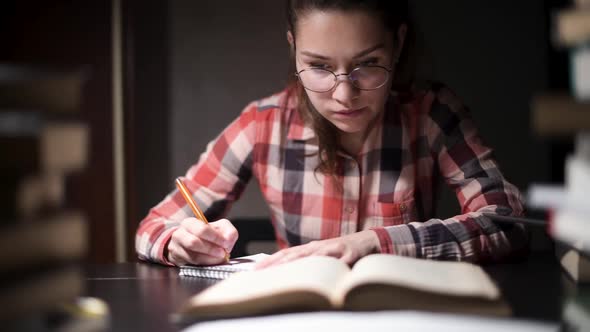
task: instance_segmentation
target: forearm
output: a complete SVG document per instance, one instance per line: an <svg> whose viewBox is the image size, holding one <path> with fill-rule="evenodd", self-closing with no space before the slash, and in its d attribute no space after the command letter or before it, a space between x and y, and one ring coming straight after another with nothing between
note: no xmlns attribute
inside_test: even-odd
<svg viewBox="0 0 590 332"><path fill-rule="evenodd" d="M501 261L521 252L528 244L526 233L523 225L516 224L506 228L501 228L485 216L478 212L473 212L444 220L432 219L423 223L415 222L403 225L380 228L374 230L379 238L381 252L413 257L429 259L469 261L473 262L496 261Z"/></svg>

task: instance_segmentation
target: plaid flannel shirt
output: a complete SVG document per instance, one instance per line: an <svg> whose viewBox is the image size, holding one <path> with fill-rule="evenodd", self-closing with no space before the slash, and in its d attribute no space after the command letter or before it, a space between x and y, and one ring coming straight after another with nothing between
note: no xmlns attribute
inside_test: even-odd
<svg viewBox="0 0 590 332"><path fill-rule="evenodd" d="M377 124L372 128L358 158L339 153L341 163L336 178L315 171L318 161L317 137L295 109L296 100L285 91L250 104L243 111L218 137L209 144L197 163L190 168L183 179L209 221L224 217L234 201L238 199L250 178L254 176L269 207L279 247L283 248L371 229L377 233L381 247L381 252L429 259L481 261L503 259L516 250L525 248L527 240L524 226L518 224L502 227L481 214L486 211L506 215L522 215L523 209L520 191L502 176L491 150L482 143L467 109L448 88L438 86L404 99L392 96ZM141 221L136 234L136 251L141 259L170 264L164 256L164 249L181 220L193 215L178 191L174 190ZM444 220L434 218L436 185L440 176L455 193L462 209L461 214Z"/></svg>

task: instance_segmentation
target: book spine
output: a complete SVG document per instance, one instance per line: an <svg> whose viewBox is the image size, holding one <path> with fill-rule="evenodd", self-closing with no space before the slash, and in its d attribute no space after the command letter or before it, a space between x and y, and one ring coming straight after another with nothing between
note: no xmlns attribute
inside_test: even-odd
<svg viewBox="0 0 590 332"><path fill-rule="evenodd" d="M575 152L567 158L565 167L567 192L564 206L556 211L555 218L553 225L554 236L559 239L571 244L582 245L582 250L587 251L590 249L590 228L586 226L590 220L588 216L590 209L587 205L590 182L590 134L586 133L579 133L576 138L576 143Z"/></svg>
<svg viewBox="0 0 590 332"><path fill-rule="evenodd" d="M587 8L570 8L558 12L554 20L555 30L555 39L558 44L565 46L571 46L586 42L586 41L590 40L590 23L588 19L590 16L590 10Z"/></svg>
<svg viewBox="0 0 590 332"><path fill-rule="evenodd" d="M570 52L570 57L571 85L573 94L577 100L586 101L590 100L590 42L585 42L587 43L573 48Z"/></svg>

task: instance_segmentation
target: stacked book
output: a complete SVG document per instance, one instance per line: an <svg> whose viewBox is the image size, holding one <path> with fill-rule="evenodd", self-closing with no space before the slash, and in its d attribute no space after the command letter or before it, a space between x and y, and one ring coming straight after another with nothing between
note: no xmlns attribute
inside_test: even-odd
<svg viewBox="0 0 590 332"><path fill-rule="evenodd" d="M590 205L588 204L590 195L590 0L575 0L573 7L560 10L554 15L554 42L557 47L565 48L570 53L570 92L545 93L535 97L532 104L532 116L533 127L538 135L545 137L574 137L574 151L566 158L564 167L565 181L564 186L532 186L529 191L528 205L549 211L549 223L548 232L555 240L556 255L566 278L573 282L564 281L563 286L566 291L562 308L562 329L569 331L590 331L590 306L588 290L590 282Z"/></svg>
<svg viewBox="0 0 590 332"><path fill-rule="evenodd" d="M87 244L86 223L83 211L71 203L67 179L82 174L87 162L88 129L78 114L83 78L78 72L51 71L11 65L0 65L0 174L3 184L0 191L0 247L0 321L6 326L18 327L21 322L46 315L62 303L73 300L82 294L83 282L79 265L85 254Z"/></svg>
<svg viewBox="0 0 590 332"><path fill-rule="evenodd" d="M559 11L556 16L555 21L556 25L555 34L556 43L562 46L569 48L570 54L570 78L573 96L579 100L590 100L590 6L588 0L577 0L575 7L568 9Z"/></svg>
<svg viewBox="0 0 590 332"><path fill-rule="evenodd" d="M590 207L587 203L590 196L590 133L578 133L576 138L576 149L567 159L565 165L565 186L534 185L529 188L528 206L549 211L549 225L548 229L549 235L556 241L556 255L567 276L577 283L590 283L590 221Z"/></svg>
<svg viewBox="0 0 590 332"><path fill-rule="evenodd" d="M586 288L578 288L576 289L566 289L566 293L567 295L564 300L562 312L562 322L560 331L588 331L590 327L590 289Z"/></svg>
<svg viewBox="0 0 590 332"><path fill-rule="evenodd" d="M590 196L590 0L577 0L571 8L562 9L555 13L553 25L555 47L566 48L570 55L570 92L546 93L535 97L533 101L533 127L539 135L546 137L575 137L574 150L565 160L565 182L563 186L533 186L529 193L529 205L551 211L549 233L556 241L556 254L566 274L578 283L590 282L590 226L590 206L587 201Z"/></svg>

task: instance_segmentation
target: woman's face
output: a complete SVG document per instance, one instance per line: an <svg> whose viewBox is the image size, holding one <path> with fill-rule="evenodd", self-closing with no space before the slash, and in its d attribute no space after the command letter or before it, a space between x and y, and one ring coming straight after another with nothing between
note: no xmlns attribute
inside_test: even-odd
<svg viewBox="0 0 590 332"><path fill-rule="evenodd" d="M380 20L361 11L347 11L333 10L323 11L315 10L304 14L299 18L295 37L296 53L296 67L298 72L304 69L312 67L319 67L328 69L337 74L348 73L356 67L365 65L377 65L392 69L393 57L393 34L384 28ZM355 87L344 75L339 77L338 83L332 90L325 92L315 92L306 90L309 99L319 113L338 128L342 134L364 134L375 118L383 111L385 103L388 97L392 79L393 71L391 71L387 84L375 90L361 90Z"/></svg>

